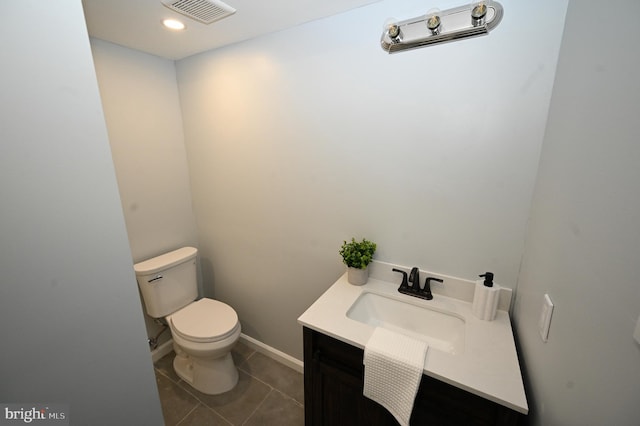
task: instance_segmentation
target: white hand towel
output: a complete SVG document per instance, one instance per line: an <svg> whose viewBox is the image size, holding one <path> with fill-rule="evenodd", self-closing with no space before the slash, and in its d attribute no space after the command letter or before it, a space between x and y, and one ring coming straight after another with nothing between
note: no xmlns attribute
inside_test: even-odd
<svg viewBox="0 0 640 426"><path fill-rule="evenodd" d="M365 347L364 354L365 373L363 395L381 404L392 414L401 425L408 426L415 398L423 372L425 358L428 347L427 343L381 328L376 328Z"/></svg>

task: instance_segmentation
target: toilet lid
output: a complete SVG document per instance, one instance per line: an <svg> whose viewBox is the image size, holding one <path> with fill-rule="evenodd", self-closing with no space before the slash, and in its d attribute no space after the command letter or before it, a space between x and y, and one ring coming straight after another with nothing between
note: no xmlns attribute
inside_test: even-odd
<svg viewBox="0 0 640 426"><path fill-rule="evenodd" d="M200 342L212 342L221 340L233 334L239 326L238 318L236 312L228 305L219 301L203 298L183 308L169 317L174 331L182 337L191 341Z"/></svg>

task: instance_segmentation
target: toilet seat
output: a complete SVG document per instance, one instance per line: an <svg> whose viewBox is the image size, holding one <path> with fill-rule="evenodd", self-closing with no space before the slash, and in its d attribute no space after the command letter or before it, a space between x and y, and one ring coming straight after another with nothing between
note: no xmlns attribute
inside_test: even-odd
<svg viewBox="0 0 640 426"><path fill-rule="evenodd" d="M237 314L233 308L222 302L207 298L203 298L190 304L171 315L166 318L170 323L172 331L184 339L194 342L199 342L206 343L220 341L233 335L238 329L240 325Z"/></svg>

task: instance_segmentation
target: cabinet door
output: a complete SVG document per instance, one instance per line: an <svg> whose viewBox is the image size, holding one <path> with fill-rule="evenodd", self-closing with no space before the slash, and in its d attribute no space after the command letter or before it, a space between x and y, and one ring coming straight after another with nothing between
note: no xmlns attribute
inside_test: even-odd
<svg viewBox="0 0 640 426"><path fill-rule="evenodd" d="M521 415L507 408L430 377L423 375L416 398L411 420L411 425L424 425L469 426L517 426Z"/></svg>
<svg viewBox="0 0 640 426"><path fill-rule="evenodd" d="M330 363L314 360L315 379L317 388L313 391L318 395L317 402L314 406L314 425L337 426L343 425L348 426L360 425L381 426L396 426L397 424L393 418L383 407L367 398L363 397L362 379L343 369Z"/></svg>
<svg viewBox="0 0 640 426"><path fill-rule="evenodd" d="M305 426L398 426L397 421L387 410L377 403L363 396L364 368L362 361L364 351L328 336L305 328L304 337ZM410 425L473 426L507 426L517 425L522 417L519 413L453 386L423 375L410 421Z"/></svg>
<svg viewBox="0 0 640 426"><path fill-rule="evenodd" d="M397 426L398 424L390 413L377 403L363 396L363 378L362 351L324 335L305 329L305 425L312 426L356 426L360 425L375 426Z"/></svg>

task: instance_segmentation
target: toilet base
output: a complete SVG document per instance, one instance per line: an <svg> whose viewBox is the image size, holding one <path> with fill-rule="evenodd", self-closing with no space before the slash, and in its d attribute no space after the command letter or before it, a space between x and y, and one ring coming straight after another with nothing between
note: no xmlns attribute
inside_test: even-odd
<svg viewBox="0 0 640 426"><path fill-rule="evenodd" d="M178 353L174 359L173 364L175 372L178 376L197 390L205 394L214 395L220 394L229 391L234 388L238 381L238 371L234 363L230 351L221 357L215 358L198 358L192 357L181 351L183 353Z"/></svg>

